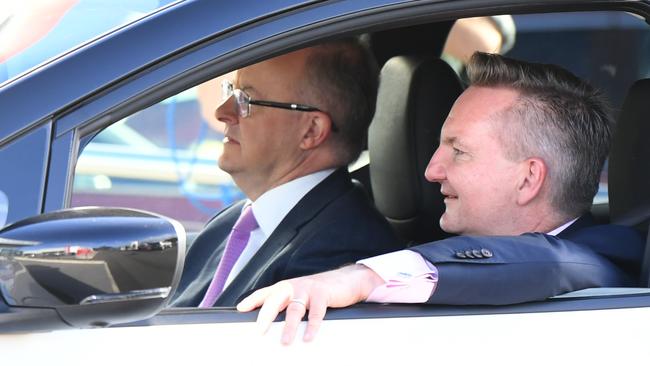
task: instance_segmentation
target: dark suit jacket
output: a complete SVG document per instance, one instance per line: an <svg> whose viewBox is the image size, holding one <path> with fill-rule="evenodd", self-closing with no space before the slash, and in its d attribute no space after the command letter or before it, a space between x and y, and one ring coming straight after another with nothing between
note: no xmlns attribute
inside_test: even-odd
<svg viewBox="0 0 650 366"><path fill-rule="evenodd" d="M436 266L439 277L437 288L429 299L428 303L470 305L475 304L498 305L541 300L563 293L591 287L612 287L633 286L637 284L644 244L639 234L630 228L616 225L593 226L589 216L583 216L556 237L539 233L529 233L519 236L487 236L483 237L459 236L410 248L419 253Z"/></svg>
<svg viewBox="0 0 650 366"><path fill-rule="evenodd" d="M281 280L330 270L364 258L404 248L383 216L375 210L362 188L353 184L347 170L339 169L326 178L299 201L218 299L214 306L233 306L245 295L256 289L271 285ZM240 214L243 201L224 210L213 219L197 237L187 254L183 274L172 306L196 306L200 303L215 272L225 246L229 232Z"/></svg>

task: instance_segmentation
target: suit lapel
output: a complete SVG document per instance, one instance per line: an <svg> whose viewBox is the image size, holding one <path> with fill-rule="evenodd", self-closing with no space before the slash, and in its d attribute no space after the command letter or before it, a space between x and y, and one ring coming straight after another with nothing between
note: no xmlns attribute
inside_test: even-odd
<svg viewBox="0 0 650 366"><path fill-rule="evenodd" d="M215 305L231 304L237 301L242 294L250 291L259 277L265 272L276 257L282 254L282 250L291 242L305 224L309 222L331 202L352 188L351 178L345 167L337 170L320 183L304 196L287 215L238 275L219 297Z"/></svg>
<svg viewBox="0 0 650 366"><path fill-rule="evenodd" d="M176 306L197 306L202 299L213 277L222 255L230 232L240 214L243 205L246 201L242 201L232 205L221 212L210 221L194 241L193 245L189 249L185 260L187 264L192 265L185 268L177 291L178 297L171 302Z"/></svg>
<svg viewBox="0 0 650 366"><path fill-rule="evenodd" d="M240 215L246 200L243 200L234 204L217 216L208 224L199 237L197 237L197 244L202 245L200 257L204 258L208 255L212 256L212 255L216 254L217 259L214 265L215 271L224 249L230 233ZM214 243L220 243L215 247ZM208 263L204 262L203 267Z"/></svg>

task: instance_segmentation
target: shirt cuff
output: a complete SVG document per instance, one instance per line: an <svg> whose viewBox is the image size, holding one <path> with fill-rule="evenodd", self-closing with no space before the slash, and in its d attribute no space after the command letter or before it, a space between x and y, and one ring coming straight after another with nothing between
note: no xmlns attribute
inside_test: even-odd
<svg viewBox="0 0 650 366"><path fill-rule="evenodd" d="M375 288L365 302L394 303L423 303L427 301L435 290L438 279L438 272L436 267L427 261L418 253L408 250L403 250L358 261L357 263L364 265L372 270L386 282Z"/></svg>

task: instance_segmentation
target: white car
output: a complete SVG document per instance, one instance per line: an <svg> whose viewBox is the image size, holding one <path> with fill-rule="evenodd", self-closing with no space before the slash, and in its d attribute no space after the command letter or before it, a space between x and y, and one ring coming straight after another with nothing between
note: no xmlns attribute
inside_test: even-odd
<svg viewBox="0 0 650 366"><path fill-rule="evenodd" d="M181 274L185 250L201 225L183 223L182 212L160 212L157 205L179 195L166 191L144 206L90 197L81 203L101 207L72 209L84 193L83 174L100 190L124 189L134 202L161 185L132 188L107 183L117 153L102 149L97 139L101 132L133 134L136 129L144 152L161 148L147 143L163 137L165 118L153 117L127 129L120 126L137 114L165 110L170 99L235 69L310 44L341 35L357 35L368 42L381 64L392 57L405 55L446 60L462 75L462 55L445 46L454 32L464 32L467 48L489 47L518 59L558 64L593 83L607 94L618 112L632 83L650 76L650 1L554 0L550 1L490 0L407 0L141 1L62 0L57 2L15 1L0 9L0 196L0 253L0 353L2 361L29 365L134 364L353 365L454 364L533 365L542 364L611 365L649 362L650 291L649 284L650 251L638 259L639 283L635 288L586 289L538 302L498 306L470 306L365 304L329 311L314 342L280 345L281 318L264 335L254 321L257 313L239 313L233 308L166 308ZM647 236L650 217L650 184L648 103L637 102L620 117L636 120L638 130L619 134L592 211L598 221L628 224ZM376 181L366 179L375 166L388 163L381 158L397 146L370 144L368 161L352 173L362 182L381 210L403 235L419 242L441 238L432 202L420 199L420 191L438 187L402 188L393 193L403 201L404 217L383 208ZM417 179L401 171L423 171L423 164L412 159L390 168L396 181ZM168 174L139 161L133 174L152 176ZM197 177L211 184L222 184L221 175L206 173ZM201 146L201 154L218 156L218 143ZM412 219L425 238L396 223ZM173 141L185 140L185 146L200 146L176 129ZM193 100L194 116L204 102L197 92ZM92 154L105 154L104 164L93 163ZM400 147L409 151L417 142L413 137ZM487 28L477 27L470 19L482 19ZM430 98L445 98L445 89Z"/></svg>

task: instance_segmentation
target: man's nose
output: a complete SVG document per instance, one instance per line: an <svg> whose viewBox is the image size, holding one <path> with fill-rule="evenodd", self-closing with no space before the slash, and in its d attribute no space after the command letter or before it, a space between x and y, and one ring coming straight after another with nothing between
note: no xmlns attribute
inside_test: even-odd
<svg viewBox="0 0 650 366"><path fill-rule="evenodd" d="M235 101L232 96L226 100L219 105L215 111L215 116L218 120L227 124L234 124L238 122L238 115L237 111L235 107Z"/></svg>
<svg viewBox="0 0 650 366"><path fill-rule="evenodd" d="M446 179L446 170L442 161L441 156L442 155L440 149L437 149L434 153L425 171L425 177L428 181L433 182L440 182Z"/></svg>

